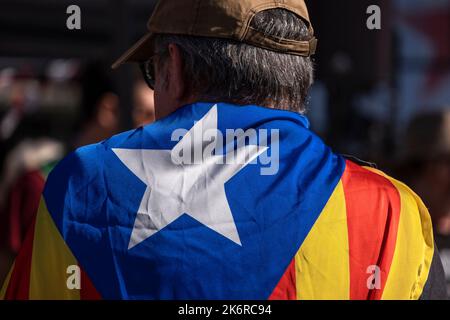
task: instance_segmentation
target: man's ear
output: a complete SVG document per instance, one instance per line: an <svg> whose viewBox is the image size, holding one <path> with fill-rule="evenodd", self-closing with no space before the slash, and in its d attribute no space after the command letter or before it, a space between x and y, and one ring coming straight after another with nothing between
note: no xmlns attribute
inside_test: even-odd
<svg viewBox="0 0 450 320"><path fill-rule="evenodd" d="M175 44L169 44L168 48L169 54L169 59L170 63L168 64L169 82L169 90L171 90L174 96L177 100L182 101L185 97L187 88L184 77L183 68L183 61L180 48Z"/></svg>

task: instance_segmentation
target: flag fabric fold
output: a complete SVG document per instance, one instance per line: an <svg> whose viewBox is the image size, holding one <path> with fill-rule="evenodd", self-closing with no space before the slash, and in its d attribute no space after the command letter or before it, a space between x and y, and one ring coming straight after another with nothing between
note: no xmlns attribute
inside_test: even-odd
<svg viewBox="0 0 450 320"><path fill-rule="evenodd" d="M403 184L374 169L362 167L336 154L309 130L308 119L296 113L253 106L244 107L225 104L198 103L183 107L168 117L148 126L113 137L101 143L81 148L63 160L49 175L36 218L4 286L0 298L15 299L419 299L426 283L434 251L431 219L421 200ZM202 145L199 163L173 163L174 150L181 147ZM234 152L240 158L250 157L238 165L226 162L226 155ZM207 145L212 146L212 153L203 153ZM226 141L231 132L237 139Z"/></svg>

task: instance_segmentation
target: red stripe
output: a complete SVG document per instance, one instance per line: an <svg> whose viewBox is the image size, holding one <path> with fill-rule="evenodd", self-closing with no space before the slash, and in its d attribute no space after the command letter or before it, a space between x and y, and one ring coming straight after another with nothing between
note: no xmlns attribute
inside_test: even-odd
<svg viewBox="0 0 450 320"><path fill-rule="evenodd" d="M347 166L342 179L346 202L348 231L350 276L350 299L380 299L382 295L394 254L398 228L401 202L399 192L388 179L359 166L347 160ZM381 271L381 288L369 290L367 283L371 275L367 270L369 266L378 266Z"/></svg>
<svg viewBox="0 0 450 320"><path fill-rule="evenodd" d="M89 278L89 277L85 271L81 269L81 285L80 296L80 300L102 300L101 296L96 289Z"/></svg>
<svg viewBox="0 0 450 320"><path fill-rule="evenodd" d="M14 269L11 274L11 276L5 296L5 300L29 300L30 278L32 261L33 247L35 228L36 220L35 216L26 236L21 249L15 261Z"/></svg>
<svg viewBox="0 0 450 320"><path fill-rule="evenodd" d="M12 188L10 194L9 207L7 208L9 220L9 228L7 235L11 251L17 254L22 246L22 243L31 224L37 212L42 192L45 182L40 172L38 171L33 171L27 173L18 180Z"/></svg>
<svg viewBox="0 0 450 320"><path fill-rule="evenodd" d="M296 285L295 262L295 257L290 264L277 285L270 296L268 300L296 300Z"/></svg>

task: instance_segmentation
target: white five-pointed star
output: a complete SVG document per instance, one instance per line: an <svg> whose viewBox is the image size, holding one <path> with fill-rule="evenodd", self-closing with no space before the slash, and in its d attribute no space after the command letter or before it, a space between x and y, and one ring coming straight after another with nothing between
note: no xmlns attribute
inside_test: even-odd
<svg viewBox="0 0 450 320"><path fill-rule="evenodd" d="M129 250L173 222L185 213L189 216L239 245L242 245L225 192L225 183L229 180L243 168L265 151L268 147L259 147L255 145L249 145L230 151L236 153L232 164L223 161L227 155L207 155L200 164L176 164L172 159L171 150L135 149L113 149L113 151L125 165L147 186L138 210L128 247ZM201 120L196 123L174 148L186 147L194 150L196 146L206 146L202 135L193 134L197 130L205 131L213 129L217 133L217 106L214 106Z"/></svg>

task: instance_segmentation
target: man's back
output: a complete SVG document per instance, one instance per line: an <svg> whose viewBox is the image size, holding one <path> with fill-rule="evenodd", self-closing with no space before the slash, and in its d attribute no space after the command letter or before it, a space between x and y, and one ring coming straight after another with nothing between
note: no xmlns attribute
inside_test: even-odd
<svg viewBox="0 0 450 320"><path fill-rule="evenodd" d="M296 113L253 106L237 106L226 104L199 103L186 106L152 125L116 136L100 144L82 148L64 160L52 173L47 184L33 231L17 260L4 293L6 298L202 299L416 299L421 297L428 278L434 251L431 222L428 212L418 197L404 185L374 169L360 166L334 153L308 129L308 119ZM81 287L71 288L67 273L69 266L80 266Z"/></svg>

